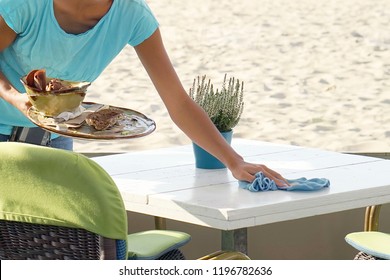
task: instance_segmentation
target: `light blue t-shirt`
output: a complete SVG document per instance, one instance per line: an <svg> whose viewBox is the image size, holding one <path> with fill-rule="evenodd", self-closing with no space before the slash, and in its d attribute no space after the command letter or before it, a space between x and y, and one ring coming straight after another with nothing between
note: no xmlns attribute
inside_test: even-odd
<svg viewBox="0 0 390 280"><path fill-rule="evenodd" d="M0 70L18 91L25 92L20 78L34 69L46 69L47 76L68 80L93 82L126 45L136 46L152 35L158 27L158 23L144 0L115 0L107 14L91 29L84 33L76 35L66 33L59 25L55 17L53 7L53 0L0 0L0 14L10 28L14 30L18 35L16 39L12 45L0 53ZM0 98L0 134L10 135L12 126L35 126L21 112L7 102Z"/></svg>

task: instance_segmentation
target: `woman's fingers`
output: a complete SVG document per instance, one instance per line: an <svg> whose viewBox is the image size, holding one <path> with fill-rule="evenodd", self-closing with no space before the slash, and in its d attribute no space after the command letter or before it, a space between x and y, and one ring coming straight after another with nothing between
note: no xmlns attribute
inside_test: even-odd
<svg viewBox="0 0 390 280"><path fill-rule="evenodd" d="M264 175L275 182L278 187L284 187L289 186L289 185L286 179L281 175L280 174L264 165L260 165L263 173Z"/></svg>

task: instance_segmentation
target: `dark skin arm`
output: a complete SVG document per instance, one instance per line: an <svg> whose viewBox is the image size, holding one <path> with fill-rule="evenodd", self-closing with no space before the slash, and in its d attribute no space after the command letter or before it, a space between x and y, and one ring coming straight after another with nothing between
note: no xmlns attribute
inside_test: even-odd
<svg viewBox="0 0 390 280"><path fill-rule="evenodd" d="M25 94L21 94L12 86L8 80L0 70L0 97L8 102L25 114L27 114L27 110L32 106ZM0 52L1 52L13 43L17 36L17 34L5 23L4 19L0 16Z"/></svg>
<svg viewBox="0 0 390 280"><path fill-rule="evenodd" d="M253 181L255 173L262 171L264 175L274 180L279 187L287 184L286 180L278 173L261 164L255 164L246 162L223 138L208 117L202 108L191 99L184 89L172 65L164 47L159 29L154 34L142 43L135 47L136 52L152 81L164 103L172 119L179 128L193 141L211 153L224 163L230 170L235 178L239 180Z"/></svg>

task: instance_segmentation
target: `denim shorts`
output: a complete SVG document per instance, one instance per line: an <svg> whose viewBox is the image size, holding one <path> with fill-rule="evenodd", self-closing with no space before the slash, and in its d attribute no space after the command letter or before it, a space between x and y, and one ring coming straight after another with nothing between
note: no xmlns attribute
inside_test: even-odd
<svg viewBox="0 0 390 280"><path fill-rule="evenodd" d="M73 150L73 140L74 139L67 137L60 136L56 138L51 140L49 146L55 148L67 150ZM0 142L7 142L10 136L8 135L6 135L0 134Z"/></svg>

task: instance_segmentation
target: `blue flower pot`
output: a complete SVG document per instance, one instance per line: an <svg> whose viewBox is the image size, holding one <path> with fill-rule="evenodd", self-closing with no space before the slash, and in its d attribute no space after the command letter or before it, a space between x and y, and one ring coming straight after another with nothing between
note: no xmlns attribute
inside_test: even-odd
<svg viewBox="0 0 390 280"><path fill-rule="evenodd" d="M197 144L193 143L193 148L195 159L195 164L197 168L208 169L219 169L226 168L226 166L220 161L202 148L197 145ZM231 130L232 131L225 132L221 132L222 135L229 144L231 144L232 137L233 131Z"/></svg>

